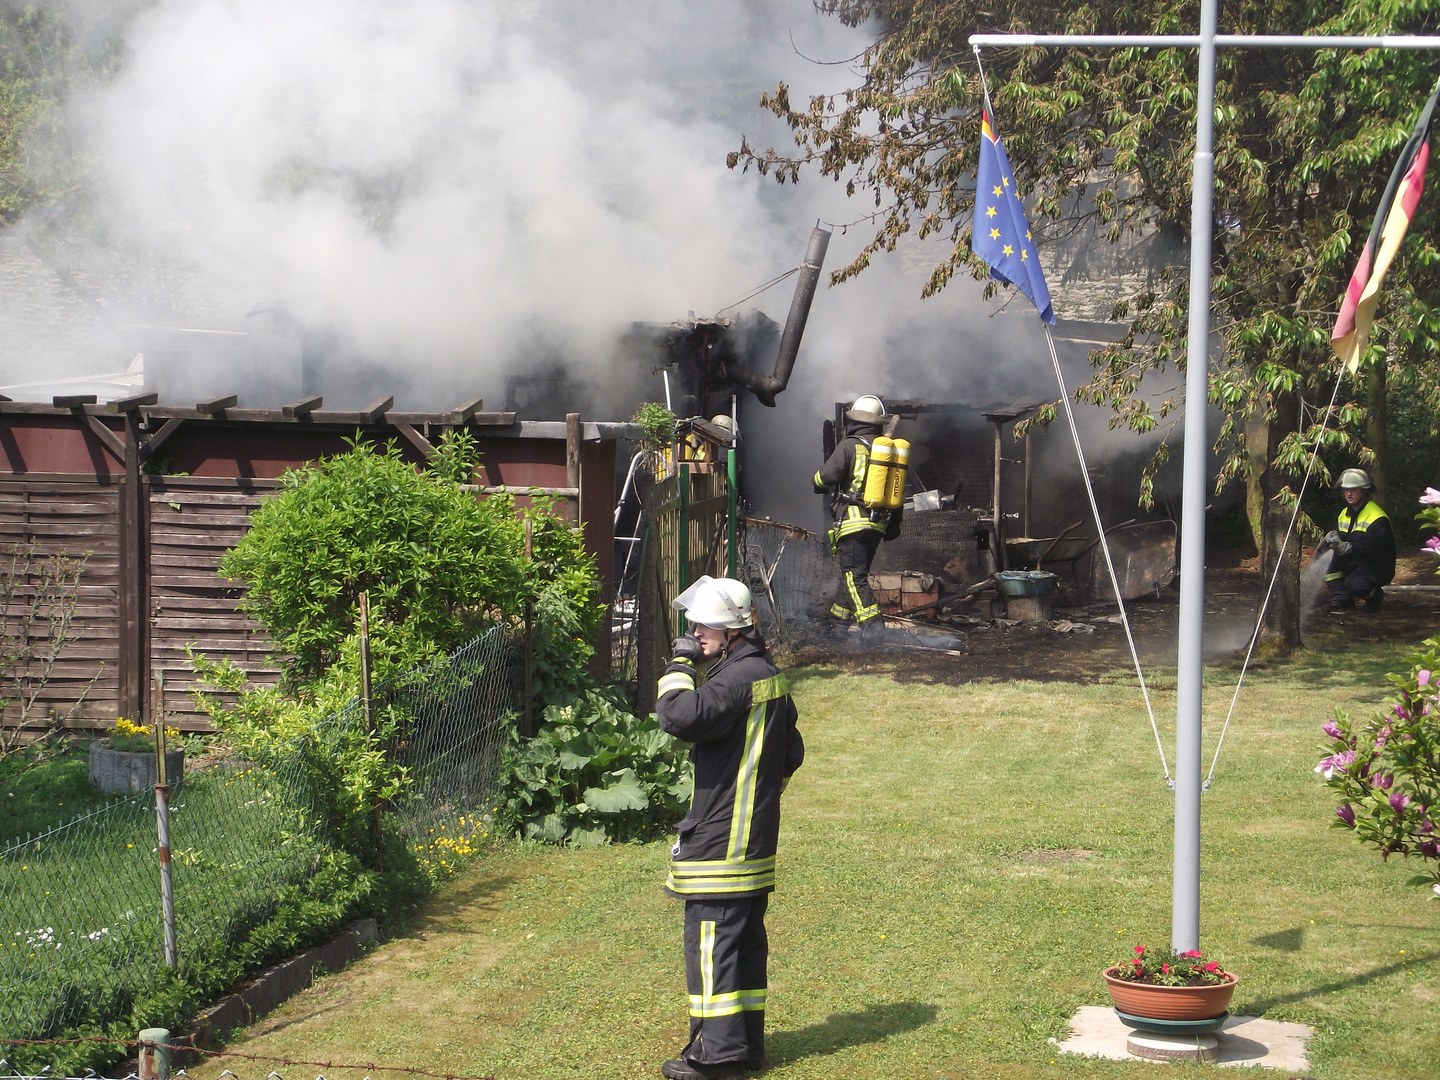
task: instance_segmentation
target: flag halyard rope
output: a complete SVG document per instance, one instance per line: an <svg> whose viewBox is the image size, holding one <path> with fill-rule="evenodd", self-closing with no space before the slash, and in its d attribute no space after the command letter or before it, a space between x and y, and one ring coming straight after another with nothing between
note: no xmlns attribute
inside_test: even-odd
<svg viewBox="0 0 1440 1080"><path fill-rule="evenodd" d="M1275 565L1258 613L1256 622L1226 716L1202 790L1209 790L1221 750L1236 707L1245 676L1263 627L1269 604L1273 595L1288 546L1297 524L1303 499L1313 472L1319 449L1334 410L1346 368L1342 362L1331 398L1321 419L1321 424L1309 456L1306 469L1286 533L1276 557Z"/></svg>
<svg viewBox="0 0 1440 1080"><path fill-rule="evenodd" d="M1045 334L1062 402L1079 462L1091 511L1096 525L1098 536L1132 658L1135 670L1160 758L1165 779L1170 787L1174 786L1144 674L1116 572L1082 446L1051 330L1045 325Z"/></svg>

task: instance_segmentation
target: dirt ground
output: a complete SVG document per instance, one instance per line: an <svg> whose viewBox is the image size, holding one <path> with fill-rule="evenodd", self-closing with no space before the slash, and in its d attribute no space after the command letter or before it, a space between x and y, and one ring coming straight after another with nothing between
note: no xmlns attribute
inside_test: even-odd
<svg viewBox="0 0 1440 1080"><path fill-rule="evenodd" d="M789 659L799 664L841 664L854 673L889 674L898 681L958 685L984 680L1014 680L1106 682L1133 676L1133 665L1114 604L1093 603L1080 606L1056 606L1054 622L1005 625L1004 621L982 621L977 625L891 620L884 645L861 647L854 631L843 640L816 641L797 647ZM1312 606L1302 626L1306 647L1330 650L1346 640L1393 641L1400 647L1417 643L1440 628L1440 592L1387 591L1383 609L1375 613L1359 611L1328 615ZM1205 651L1207 664L1240 664L1248 644L1265 586L1257 559L1226 568L1207 568ZM1165 669L1173 683L1178 616L1178 589L1172 585L1157 596L1130 602L1127 610L1147 677L1152 668ZM1401 555L1395 585L1440 585L1435 557L1421 551Z"/></svg>

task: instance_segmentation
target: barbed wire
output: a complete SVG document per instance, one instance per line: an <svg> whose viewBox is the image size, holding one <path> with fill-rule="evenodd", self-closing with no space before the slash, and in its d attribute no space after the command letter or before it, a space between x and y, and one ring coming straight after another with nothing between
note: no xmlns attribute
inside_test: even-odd
<svg viewBox="0 0 1440 1080"><path fill-rule="evenodd" d="M335 1070L396 1073L439 1080L496 1080L492 1075L481 1076L433 1072L409 1066L391 1066L374 1063L352 1064L337 1062L297 1059L281 1056L262 1055L228 1050L211 1050L184 1042L174 1043L142 1042L136 1039L121 1039L99 1036L47 1039L33 1040L0 1038L0 1045L25 1046L54 1045L70 1045L82 1043L98 1043L137 1049L143 1045L169 1050L173 1053L191 1053L210 1058L230 1058L288 1066L304 1066ZM48 1066L34 1074L11 1073L2 1080L11 1080L15 1077L53 1077ZM85 1077L98 1080L99 1074L89 1069ZM171 1072L172 1077L189 1074L182 1069ZM0 1058L0 1070L9 1067L9 1062ZM133 1073L122 1080L130 1080ZM236 1073L229 1073L238 1080Z"/></svg>

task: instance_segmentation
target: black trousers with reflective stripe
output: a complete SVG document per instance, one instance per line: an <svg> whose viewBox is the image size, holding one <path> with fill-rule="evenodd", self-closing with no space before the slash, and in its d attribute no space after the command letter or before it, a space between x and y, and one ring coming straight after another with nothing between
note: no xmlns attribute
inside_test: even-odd
<svg viewBox="0 0 1440 1080"><path fill-rule="evenodd" d="M844 619L853 618L862 623L879 616L879 609L868 580L869 570L883 537L883 533L868 529L840 538L836 544L836 553L839 569L839 581L831 615Z"/></svg>
<svg viewBox="0 0 1440 1080"><path fill-rule="evenodd" d="M758 1062L764 1055L764 1012L767 983L768 941L764 924L769 894L724 900L687 899L685 908L684 941L687 987L690 1004L690 1041L681 1056L692 1063L709 1064L745 1061Z"/></svg>
<svg viewBox="0 0 1440 1080"><path fill-rule="evenodd" d="M1362 564L1347 571L1343 576L1327 582L1333 602L1342 603L1348 599L1373 600L1382 592L1380 577L1372 567Z"/></svg>

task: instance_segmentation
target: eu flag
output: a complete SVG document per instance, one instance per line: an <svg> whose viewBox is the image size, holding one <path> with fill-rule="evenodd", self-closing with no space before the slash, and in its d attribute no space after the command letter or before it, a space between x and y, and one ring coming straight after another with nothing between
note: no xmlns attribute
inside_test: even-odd
<svg viewBox="0 0 1440 1080"><path fill-rule="evenodd" d="M982 135L979 156L972 241L973 251L989 265L991 278L1018 287L1035 305L1043 321L1053 326L1057 322L1023 207L1006 154L991 125L988 105L982 113Z"/></svg>

